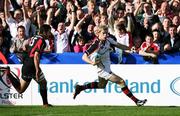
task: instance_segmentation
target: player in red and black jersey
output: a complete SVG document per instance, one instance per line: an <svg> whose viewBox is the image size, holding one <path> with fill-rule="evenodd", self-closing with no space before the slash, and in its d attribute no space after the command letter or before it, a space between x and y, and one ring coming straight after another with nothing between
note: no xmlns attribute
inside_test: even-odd
<svg viewBox="0 0 180 116"><path fill-rule="evenodd" d="M29 40L27 45L26 46L26 52L27 52L23 59L23 64L21 72L22 72L22 79L19 80L17 79L15 74L13 74L9 69L9 74L8 76L12 83L12 84L16 90L20 93L22 93L26 90L32 79L34 79L40 86L40 93L42 97L43 102L43 106L46 107L50 106L52 105L48 104L47 95L47 82L43 73L39 65L40 63L40 56L44 49L46 45L45 40L46 39L48 39L51 34L51 29L49 25L42 25L40 28L39 33L40 34L33 37Z"/></svg>
<svg viewBox="0 0 180 116"><path fill-rule="evenodd" d="M23 62L22 73L25 75L32 75L36 73L37 70L38 72L38 68L36 66L36 62L33 61L38 61L38 59L35 60L34 58L39 58L41 53L42 53L46 45L44 38L41 36L37 35L33 37L29 40L26 50L27 53L24 53ZM31 69L32 70L27 70L27 69ZM37 63L38 65L38 62Z"/></svg>

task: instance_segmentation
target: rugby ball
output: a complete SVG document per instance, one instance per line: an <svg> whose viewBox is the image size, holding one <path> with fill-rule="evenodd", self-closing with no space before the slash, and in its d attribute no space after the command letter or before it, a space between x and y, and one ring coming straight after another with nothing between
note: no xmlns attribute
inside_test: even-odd
<svg viewBox="0 0 180 116"><path fill-rule="evenodd" d="M96 63L96 62L100 61L101 57L101 55L99 53L95 52L91 54L90 57L91 60Z"/></svg>

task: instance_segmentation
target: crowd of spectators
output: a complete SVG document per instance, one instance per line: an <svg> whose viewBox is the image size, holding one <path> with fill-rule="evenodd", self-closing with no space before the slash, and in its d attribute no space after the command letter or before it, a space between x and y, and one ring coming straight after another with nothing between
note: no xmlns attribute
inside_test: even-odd
<svg viewBox="0 0 180 116"><path fill-rule="evenodd" d="M9 53L16 53L20 58L25 45L28 41L28 39L37 34L39 27L43 24L47 24L51 26L52 36L46 42L45 52L50 53L77 52L85 52L92 43L97 38L96 33L97 27L100 25L107 25L109 30L109 34L108 36L125 45L130 47L132 51L142 55L146 59L153 59L153 63L158 63L157 58L160 53L172 53L180 51L180 0L0 0L0 59L4 63L8 63L6 58ZM114 49L111 51L119 54L119 61L121 58L122 50Z"/></svg>

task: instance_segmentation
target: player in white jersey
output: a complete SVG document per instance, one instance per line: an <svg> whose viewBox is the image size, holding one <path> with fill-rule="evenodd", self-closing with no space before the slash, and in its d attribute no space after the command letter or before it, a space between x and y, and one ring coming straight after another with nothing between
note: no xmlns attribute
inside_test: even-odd
<svg viewBox="0 0 180 116"><path fill-rule="evenodd" d="M107 36L108 32L108 28L105 26L103 25L98 27L98 31L97 38L98 38L85 52L82 57L83 60L88 63L93 65L97 65L98 72L98 76L99 82L92 82L85 85L76 85L75 89L74 98L75 99L78 94L82 91L86 89L104 89L106 86L108 81L114 82L115 83L119 85L124 93L131 99L134 101L137 106L141 106L145 104L147 100L146 99L142 100L137 99L128 88L123 79L119 76L113 73L110 68L111 61L110 60L110 54L111 46L109 45L113 44L114 46L123 50L129 50L129 47L128 47L117 42ZM97 53L99 56L100 57L98 61L93 61L90 57L93 53Z"/></svg>

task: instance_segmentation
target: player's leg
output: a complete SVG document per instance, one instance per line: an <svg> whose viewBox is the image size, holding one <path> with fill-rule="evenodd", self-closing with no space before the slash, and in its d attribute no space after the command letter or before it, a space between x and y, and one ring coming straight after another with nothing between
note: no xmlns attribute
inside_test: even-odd
<svg viewBox="0 0 180 116"><path fill-rule="evenodd" d="M24 80L20 78L19 80L18 76L13 72L9 70L11 69L8 67L7 72L7 76L10 80L13 86L17 91L19 93L23 93L27 88L28 87L31 80L31 79L27 81ZM23 76L22 77L23 79Z"/></svg>
<svg viewBox="0 0 180 116"><path fill-rule="evenodd" d="M99 82L93 82L83 85L77 85L76 84L75 89L74 98L73 96L74 100L78 94L82 91L86 89L104 89L106 86L108 81L103 78L99 77L98 80L99 78Z"/></svg>
<svg viewBox="0 0 180 116"><path fill-rule="evenodd" d="M53 105L48 104L47 91L47 82L44 75L42 71L41 70L40 75L38 82L37 80L35 81L39 84L40 90L40 94L42 98L43 104L44 107L48 107ZM34 77L34 79L35 79L35 78Z"/></svg>
<svg viewBox="0 0 180 116"><path fill-rule="evenodd" d="M40 89L40 94L42 98L43 104L44 107L48 107L49 106L47 96L47 82L44 78L42 81L38 82Z"/></svg>
<svg viewBox="0 0 180 116"><path fill-rule="evenodd" d="M147 100L146 99L144 100L140 100L135 97L129 89L125 83L125 81L120 77L114 74L112 74L112 75L109 79L110 81L115 83L119 85L120 85L121 88L123 93L129 97L129 98L135 102L137 106L141 106L145 104Z"/></svg>

